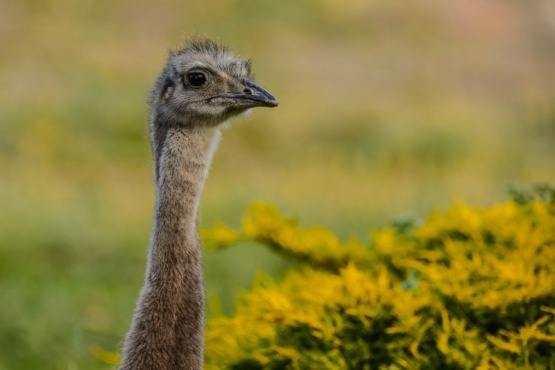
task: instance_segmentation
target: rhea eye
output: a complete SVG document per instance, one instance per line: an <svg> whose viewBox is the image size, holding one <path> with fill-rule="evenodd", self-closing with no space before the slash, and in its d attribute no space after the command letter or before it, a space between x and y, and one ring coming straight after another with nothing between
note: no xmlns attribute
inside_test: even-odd
<svg viewBox="0 0 555 370"><path fill-rule="evenodd" d="M206 77L204 73L198 72L191 72L186 75L187 80L190 85L198 87L198 86L202 86L206 81Z"/></svg>

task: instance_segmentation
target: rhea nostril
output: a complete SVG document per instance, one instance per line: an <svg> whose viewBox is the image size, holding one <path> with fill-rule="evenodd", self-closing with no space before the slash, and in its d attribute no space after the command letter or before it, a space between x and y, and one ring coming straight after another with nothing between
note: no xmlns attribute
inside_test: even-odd
<svg viewBox="0 0 555 370"><path fill-rule="evenodd" d="M245 88L243 91L244 94L248 95L252 95L252 93L251 89Z"/></svg>

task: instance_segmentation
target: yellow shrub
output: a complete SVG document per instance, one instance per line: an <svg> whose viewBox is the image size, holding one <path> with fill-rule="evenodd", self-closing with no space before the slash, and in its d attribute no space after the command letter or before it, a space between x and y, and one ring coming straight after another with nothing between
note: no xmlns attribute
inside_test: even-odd
<svg viewBox="0 0 555 370"><path fill-rule="evenodd" d="M242 230L235 231L223 226L205 232L204 237L211 248L225 248L241 240L254 240L299 262L299 267L289 272L281 284L262 277L238 306L234 317L218 317L208 322L206 362L207 369L555 369L555 203L528 198L519 202L513 200L482 210L459 204L447 211L446 216L435 212L424 225L410 231L391 228L373 232L370 247L354 240L343 244L333 233L321 228L302 229L269 205L255 204L244 219Z"/></svg>

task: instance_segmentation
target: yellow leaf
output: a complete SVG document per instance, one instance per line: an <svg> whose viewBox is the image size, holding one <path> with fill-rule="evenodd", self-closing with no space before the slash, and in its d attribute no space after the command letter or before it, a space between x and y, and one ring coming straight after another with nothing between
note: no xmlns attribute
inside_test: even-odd
<svg viewBox="0 0 555 370"><path fill-rule="evenodd" d="M506 342L501 339L495 337L491 335L486 335L487 339L496 346L504 350L509 351L513 353L520 354L522 350L521 349L520 347L513 343Z"/></svg>

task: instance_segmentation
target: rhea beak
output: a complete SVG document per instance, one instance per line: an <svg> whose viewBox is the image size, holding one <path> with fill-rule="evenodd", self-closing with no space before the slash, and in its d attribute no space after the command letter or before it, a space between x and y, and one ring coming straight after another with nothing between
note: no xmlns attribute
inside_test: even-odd
<svg viewBox="0 0 555 370"><path fill-rule="evenodd" d="M232 96L239 106L246 108L257 107L276 107L278 104L278 100L272 95L267 91L253 82L248 80L247 79L244 83L246 87L241 94L233 94Z"/></svg>

